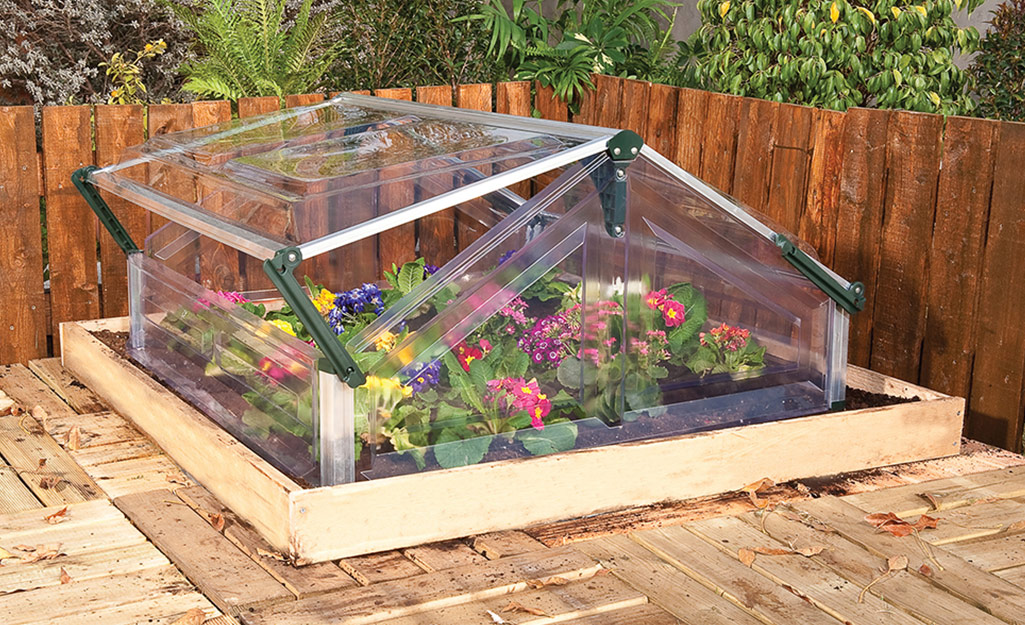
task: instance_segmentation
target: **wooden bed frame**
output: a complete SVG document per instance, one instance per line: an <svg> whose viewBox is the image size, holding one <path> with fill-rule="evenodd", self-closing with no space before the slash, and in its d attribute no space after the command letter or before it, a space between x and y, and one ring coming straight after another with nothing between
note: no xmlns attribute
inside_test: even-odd
<svg viewBox="0 0 1025 625"><path fill-rule="evenodd" d="M291 480L203 415L90 334L97 330L127 331L127 317L61 324L62 361L65 367L154 440L180 466L241 517L253 525L267 541L299 563L319 562L469 535L515 528L670 500L681 500L735 490L766 477L778 482L827 475L958 454L965 401L851 365L847 384L868 391L921 400L887 407L846 411L656 440L609 446L307 490Z"/></svg>

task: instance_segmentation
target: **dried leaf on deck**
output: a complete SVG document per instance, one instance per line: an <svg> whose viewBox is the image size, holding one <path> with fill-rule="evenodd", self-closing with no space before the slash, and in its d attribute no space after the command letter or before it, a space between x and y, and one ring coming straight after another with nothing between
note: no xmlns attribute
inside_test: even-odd
<svg viewBox="0 0 1025 625"><path fill-rule="evenodd" d="M225 524L225 520L222 514L218 513L210 514L207 518L212 527L219 532L223 531Z"/></svg>
<svg viewBox="0 0 1025 625"><path fill-rule="evenodd" d="M60 581L61 585L70 583L72 580L71 576L67 572L64 567L61 567L60 572Z"/></svg>
<svg viewBox="0 0 1025 625"><path fill-rule="evenodd" d="M58 557L66 555L60 551L61 543L40 545L29 555L20 559L21 563L27 564L40 561L56 559Z"/></svg>
<svg viewBox="0 0 1025 625"><path fill-rule="evenodd" d="M940 509L941 499L941 495L925 492L919 494L919 496L925 499L930 503L931 507L931 511L937 511Z"/></svg>
<svg viewBox="0 0 1025 625"><path fill-rule="evenodd" d="M753 505L757 508L761 509L768 506L768 502L759 499L757 495L775 486L774 481L766 477L756 482L749 484L740 490L747 493Z"/></svg>
<svg viewBox="0 0 1025 625"><path fill-rule="evenodd" d="M44 517L45 521L50 524L58 524L66 520L67 520L68 511L68 507L66 506L60 510Z"/></svg>
<svg viewBox="0 0 1025 625"><path fill-rule="evenodd" d="M1012 533L1018 532L1025 531L1025 520L1021 520L1010 524L1001 531L1005 532Z"/></svg>
<svg viewBox="0 0 1025 625"><path fill-rule="evenodd" d="M761 547L743 548L738 550L738 556L742 563L750 567L755 558L755 554L770 556L799 555L806 557L811 557L817 555L823 551L825 547L818 545L795 549Z"/></svg>
<svg viewBox="0 0 1025 625"><path fill-rule="evenodd" d="M807 557L811 557L820 554L826 547L819 545L813 545L815 546L804 547L806 548L795 549L794 552L800 555Z"/></svg>
<svg viewBox="0 0 1025 625"><path fill-rule="evenodd" d="M886 513L877 513L866 515L865 520L879 530L887 532L897 537L903 537L925 529L935 529L938 524L938 520L932 517L925 515L921 515L915 523L910 523L891 512Z"/></svg>
<svg viewBox="0 0 1025 625"><path fill-rule="evenodd" d="M555 576L545 580L535 579L530 579L525 582L527 585L533 589L540 589L548 585L560 586L568 584L569 581L561 577Z"/></svg>
<svg viewBox="0 0 1025 625"><path fill-rule="evenodd" d="M282 554L261 548L257 548L257 554L262 557L265 557L284 562L286 559Z"/></svg>
<svg viewBox="0 0 1025 625"><path fill-rule="evenodd" d="M903 555L890 557L887 561L887 569L880 575L871 581L861 591L858 598L858 602L862 604L864 596L871 587L878 582L888 577L895 572L901 571L906 569L909 563L907 556Z"/></svg>
<svg viewBox="0 0 1025 625"><path fill-rule="evenodd" d="M536 616L542 616L549 617L550 615L539 609L526 606L520 603L511 600L501 611L503 613L527 613Z"/></svg>
<svg viewBox="0 0 1025 625"><path fill-rule="evenodd" d="M751 567L755 559L756 555L755 551L746 548L742 548L738 550L738 558L740 562L749 567Z"/></svg>
<svg viewBox="0 0 1025 625"><path fill-rule="evenodd" d="M43 432L48 432L47 422L48 418L48 413L42 406L37 405L32 408L31 413L32 417L41 425Z"/></svg>
<svg viewBox="0 0 1025 625"><path fill-rule="evenodd" d="M45 476L41 478L39 485L43 490L50 489L54 489L64 480L59 476L54 474L50 474Z"/></svg>
<svg viewBox="0 0 1025 625"><path fill-rule="evenodd" d="M183 616L173 622L171 625L202 625L205 619L205 612L199 608L192 608L186 612Z"/></svg>
<svg viewBox="0 0 1025 625"><path fill-rule="evenodd" d="M69 429L66 435L66 448L73 451L78 451L81 447L81 432L80 427L76 425Z"/></svg>
<svg viewBox="0 0 1025 625"><path fill-rule="evenodd" d="M37 469L42 469L46 466L47 460L46 458L40 458L38 461L37 465Z"/></svg>
<svg viewBox="0 0 1025 625"><path fill-rule="evenodd" d="M15 556L5 549L1 547L0 548L0 561L7 559L14 558Z"/></svg>
<svg viewBox="0 0 1025 625"><path fill-rule="evenodd" d="M924 563L919 567L918 572L925 577L931 577L933 573L931 567Z"/></svg>

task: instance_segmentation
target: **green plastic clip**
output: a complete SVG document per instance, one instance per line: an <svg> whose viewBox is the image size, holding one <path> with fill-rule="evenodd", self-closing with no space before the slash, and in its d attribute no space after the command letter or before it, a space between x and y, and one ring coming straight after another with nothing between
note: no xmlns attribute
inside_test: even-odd
<svg viewBox="0 0 1025 625"><path fill-rule="evenodd" d="M774 241L781 249L783 257L846 311L851 314L861 311L864 307L866 299L864 285L859 282L853 282L845 288L817 262L796 246L783 235L775 234Z"/></svg>
<svg viewBox="0 0 1025 625"><path fill-rule="evenodd" d="M604 214L606 230L610 236L617 238L624 236L627 204L627 168L639 154L643 144L643 139L635 132L628 130L621 130L607 142L607 153L612 161L614 178L612 182L601 194L601 198Z"/></svg>
<svg viewBox="0 0 1025 625"><path fill-rule="evenodd" d="M277 251L272 259L264 260L263 268L275 286L311 335L325 357L318 365L321 370L334 374L351 387L356 388L366 383L366 377L319 313L294 276L294 271L302 259L301 251L294 247L288 247Z"/></svg>
<svg viewBox="0 0 1025 625"><path fill-rule="evenodd" d="M76 170L71 177L73 183L97 217L126 255L132 254L140 251L127 231L114 214L106 202L95 187L88 179L89 175L100 168L91 165Z"/></svg>

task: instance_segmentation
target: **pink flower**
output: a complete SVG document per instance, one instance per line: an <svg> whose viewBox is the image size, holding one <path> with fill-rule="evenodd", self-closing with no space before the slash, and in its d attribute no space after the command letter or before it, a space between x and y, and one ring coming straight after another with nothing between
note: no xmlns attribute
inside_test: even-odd
<svg viewBox="0 0 1025 625"><path fill-rule="evenodd" d="M665 300L662 305L663 318L667 327L675 327L685 323L685 309L684 305L673 300Z"/></svg>
<svg viewBox="0 0 1025 625"><path fill-rule="evenodd" d="M662 290L650 292L646 298L646 302L649 308L653 310L657 310L660 309L664 301L672 297L667 295L666 289L660 289Z"/></svg>
<svg viewBox="0 0 1025 625"><path fill-rule="evenodd" d="M223 291L219 290L217 293L222 297L235 304L249 303L251 301L236 291Z"/></svg>
<svg viewBox="0 0 1025 625"><path fill-rule="evenodd" d="M485 353L490 351L492 348L492 344L491 346L490 342L485 339L480 339L479 344L482 349Z"/></svg>

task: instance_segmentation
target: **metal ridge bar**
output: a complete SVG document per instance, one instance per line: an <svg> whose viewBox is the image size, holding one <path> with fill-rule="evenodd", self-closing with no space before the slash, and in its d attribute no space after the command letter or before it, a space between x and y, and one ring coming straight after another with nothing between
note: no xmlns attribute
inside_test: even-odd
<svg viewBox="0 0 1025 625"><path fill-rule="evenodd" d="M455 206L464 202L501 189L559 167L605 151L609 136L603 136L570 149L486 178L468 185L410 205L404 208L372 219L326 236L302 244L297 247L305 260L380 233L392 228Z"/></svg>

